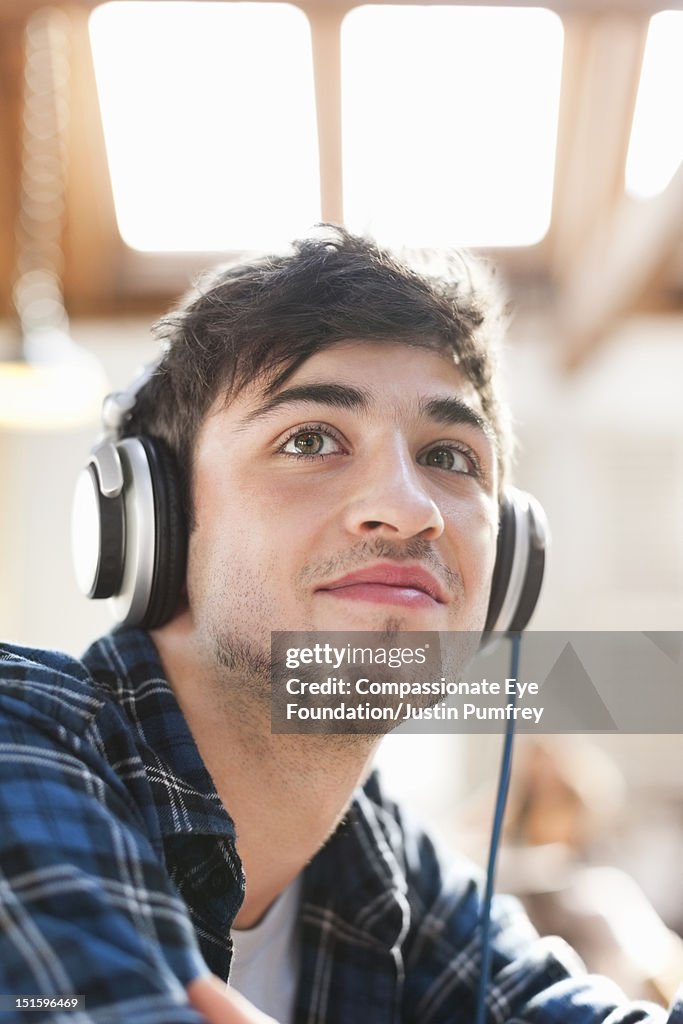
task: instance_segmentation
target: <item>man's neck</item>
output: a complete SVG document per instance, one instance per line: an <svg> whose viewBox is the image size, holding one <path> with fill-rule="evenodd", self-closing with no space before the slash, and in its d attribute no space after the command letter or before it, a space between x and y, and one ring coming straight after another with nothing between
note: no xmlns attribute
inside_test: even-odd
<svg viewBox="0 0 683 1024"><path fill-rule="evenodd" d="M251 928L260 920L273 902L322 846L346 812L353 791L364 778L377 743L376 736L353 737L271 734L270 708L252 698L243 682L202 663L189 636L164 628L152 633L166 674L222 802L236 825L237 846L246 878L246 897L234 924L240 928Z"/></svg>

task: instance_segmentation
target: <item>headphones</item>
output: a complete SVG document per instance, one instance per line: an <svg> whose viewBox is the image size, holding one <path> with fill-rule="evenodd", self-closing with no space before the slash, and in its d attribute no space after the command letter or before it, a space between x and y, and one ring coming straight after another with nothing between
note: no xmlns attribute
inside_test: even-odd
<svg viewBox="0 0 683 1024"><path fill-rule="evenodd" d="M91 599L108 599L117 627L157 628L172 617L185 578L187 537L178 475L173 455L161 440L145 436L121 437L122 428L135 407L138 393L159 368L156 360L124 391L107 395L103 405L103 431L77 481L72 515L72 549L77 582L82 592ZM537 604L544 573L547 538L546 518L540 505L530 494L508 487L501 502L497 552L487 618L481 645L485 645L491 633L518 634L525 629Z"/></svg>

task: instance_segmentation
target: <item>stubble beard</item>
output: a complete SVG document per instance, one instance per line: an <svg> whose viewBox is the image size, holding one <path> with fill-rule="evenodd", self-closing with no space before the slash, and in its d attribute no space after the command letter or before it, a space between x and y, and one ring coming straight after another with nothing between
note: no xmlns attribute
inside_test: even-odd
<svg viewBox="0 0 683 1024"><path fill-rule="evenodd" d="M259 694L265 695L266 684L269 691L271 663L270 655L253 643L239 638L233 633L215 633L213 637L213 651L215 662L231 676L235 676Z"/></svg>
<svg viewBox="0 0 683 1024"><path fill-rule="evenodd" d="M257 642L241 638L234 632L219 629L214 626L211 630L211 641L214 660L222 671L221 675L237 679L246 692L260 703L270 705L271 695L271 681L274 668L269 648L259 646ZM406 625L406 619L396 616L387 616L382 625L375 631L377 646L388 646L397 642ZM312 675L312 679L318 676Z"/></svg>

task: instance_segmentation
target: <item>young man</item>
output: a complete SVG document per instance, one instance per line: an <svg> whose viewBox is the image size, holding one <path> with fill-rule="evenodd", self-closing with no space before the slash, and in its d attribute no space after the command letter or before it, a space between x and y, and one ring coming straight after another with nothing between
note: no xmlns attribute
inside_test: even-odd
<svg viewBox="0 0 683 1024"><path fill-rule="evenodd" d="M270 630L482 631L486 621L508 444L493 373L499 313L475 280L476 267L457 261L442 278L418 274L373 245L339 231L297 245L292 253L222 272L163 327L169 348L158 369L141 389L123 423L169 494L158 541L171 564L166 582L143 609L121 615L149 627L122 629L91 646L81 664L56 654L6 649L1 665L0 810L2 941L0 992L21 995L86 995L86 1010L72 1015L52 1009L44 1019L141 1022L259 1021L259 1012L226 996L225 978L282 1023L472 1022L480 964L480 879L468 864L442 862L427 836L410 828L368 774L377 736L274 735L270 730ZM585 979L562 943L538 939L515 904L499 901L493 923L493 977L487 1002L490 1021L574 1022L655 1020L656 1008L627 1006L609 983ZM97 472L104 478L106 457L100 452ZM125 591L128 569L115 587Z"/></svg>

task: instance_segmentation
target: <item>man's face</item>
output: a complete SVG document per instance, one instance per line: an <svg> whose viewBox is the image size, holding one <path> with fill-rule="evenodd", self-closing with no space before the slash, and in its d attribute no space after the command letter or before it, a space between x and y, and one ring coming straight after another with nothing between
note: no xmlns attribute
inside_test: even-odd
<svg viewBox="0 0 683 1024"><path fill-rule="evenodd" d="M271 630L482 630L486 615L497 535L497 470L494 443L475 391L447 355L403 344L347 342L312 356L275 394L265 396L263 384L248 386L227 408L218 402L207 416L197 439L193 482L196 526L189 540L188 593L196 634L224 664L243 668L269 654Z"/></svg>

